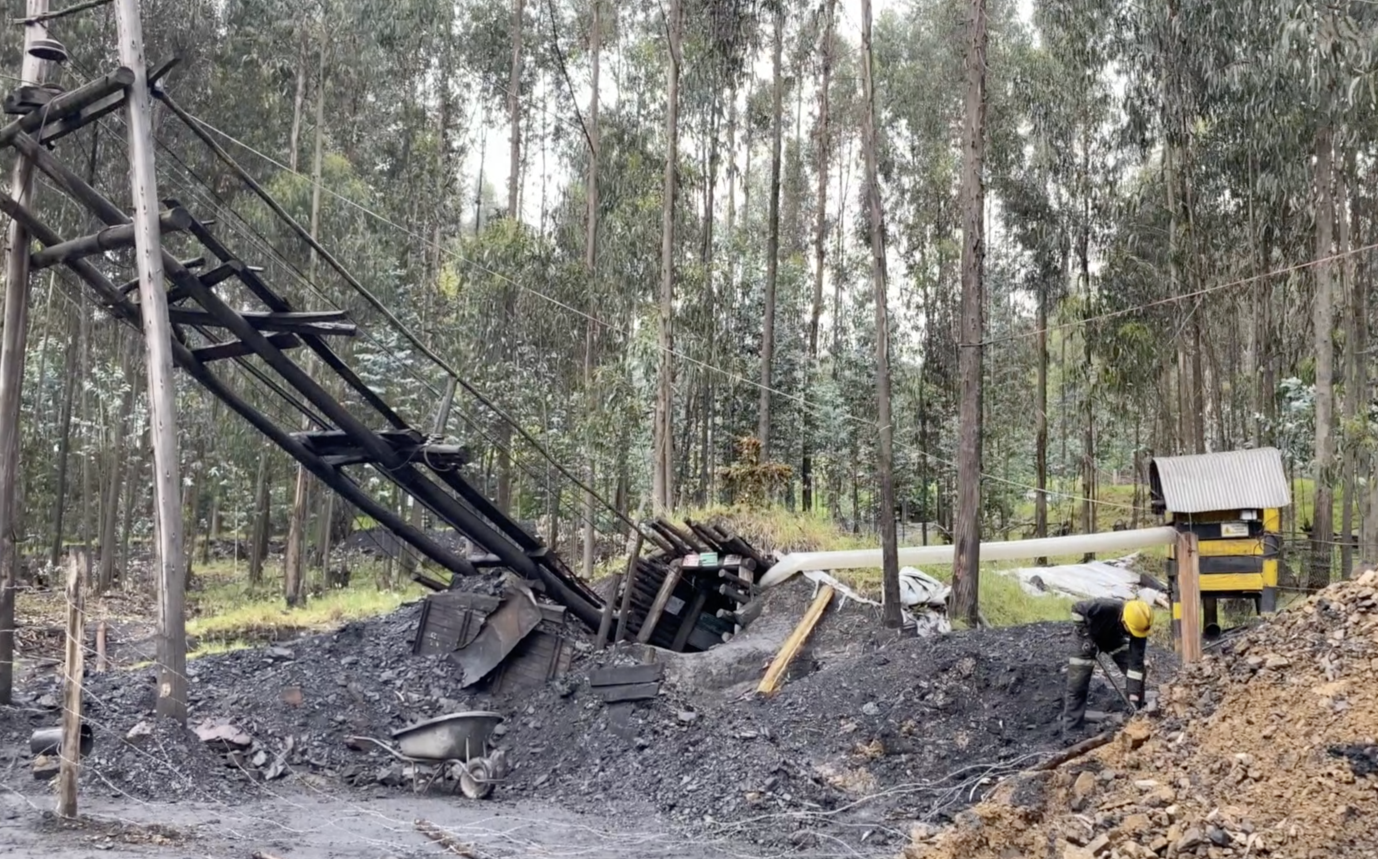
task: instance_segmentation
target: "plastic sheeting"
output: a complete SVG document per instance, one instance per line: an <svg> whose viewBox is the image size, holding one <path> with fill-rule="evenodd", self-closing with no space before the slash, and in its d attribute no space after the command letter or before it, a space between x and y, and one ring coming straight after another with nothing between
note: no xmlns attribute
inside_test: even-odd
<svg viewBox="0 0 1378 859"><path fill-rule="evenodd" d="M1027 568L994 570L998 574L1017 578L1025 592L1037 596L1056 594L1080 599L1093 598L1110 598L1122 600L1141 599L1150 604L1165 608L1169 606L1167 595L1128 566L1134 555L1113 561Z"/></svg>
<svg viewBox="0 0 1378 859"><path fill-rule="evenodd" d="M1154 546L1172 544L1178 537L1175 528L1163 527L1027 540L982 542L980 552L982 561L1013 560L1092 553L1101 554L1129 552ZM767 588L776 585L805 570L873 569L881 567L881 549L827 552L786 553L763 577L760 584ZM953 546L903 547L899 549L899 564L910 566L950 564L953 558Z"/></svg>

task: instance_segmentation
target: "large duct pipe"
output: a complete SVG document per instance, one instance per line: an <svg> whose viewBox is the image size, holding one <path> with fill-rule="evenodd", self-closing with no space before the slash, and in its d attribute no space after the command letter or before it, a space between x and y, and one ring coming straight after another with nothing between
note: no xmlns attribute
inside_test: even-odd
<svg viewBox="0 0 1378 859"><path fill-rule="evenodd" d="M1026 540L981 542L980 553L981 561L1000 561L1092 553L1108 553L1128 551L1174 543L1179 535L1173 527L1163 527ZM786 553L763 577L760 586L768 588L783 582L800 571L832 571L844 569L874 569L882 566L881 549L825 552ZM953 545L902 547L898 550L900 564L914 566L929 564L951 564L953 559Z"/></svg>

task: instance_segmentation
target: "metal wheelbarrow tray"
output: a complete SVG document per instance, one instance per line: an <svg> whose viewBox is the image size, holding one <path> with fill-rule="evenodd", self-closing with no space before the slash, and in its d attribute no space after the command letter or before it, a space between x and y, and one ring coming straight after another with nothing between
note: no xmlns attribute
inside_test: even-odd
<svg viewBox="0 0 1378 859"><path fill-rule="evenodd" d="M459 770L459 787L466 796L478 800L491 794L495 782L501 779L505 770L505 754L501 750L488 755L488 743L494 729L504 718L501 714L489 711L467 711L445 715L408 726L392 733L396 747L370 737L355 737L350 739L370 742L402 761L415 767L415 790L423 792L449 769ZM431 773L423 785L419 776L423 768Z"/></svg>

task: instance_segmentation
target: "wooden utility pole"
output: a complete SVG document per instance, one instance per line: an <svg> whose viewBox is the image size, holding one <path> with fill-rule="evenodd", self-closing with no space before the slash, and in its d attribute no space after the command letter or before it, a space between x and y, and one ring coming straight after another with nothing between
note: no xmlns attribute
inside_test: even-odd
<svg viewBox="0 0 1378 859"><path fill-rule="evenodd" d="M0 334L0 704L10 704L12 699L15 617L15 594L18 578L18 559L14 527L19 464L18 459L19 420L28 326L30 235L17 221L11 220L8 235L3 330ZM21 75L24 84L42 84L48 63L28 51L36 40L47 38L46 28L40 23L26 25ZM10 188L11 196L21 207L31 207L34 168L30 159L21 156L14 166ZM28 0L27 13L30 18L48 14L49 0Z"/></svg>
<svg viewBox="0 0 1378 859"><path fill-rule="evenodd" d="M876 345L876 381L878 425L878 467L880 488L879 511L882 547L882 565L883 621L887 627L896 628L902 626L902 618L895 518L895 500L893 473L893 428L891 414L891 389L888 349L888 309L883 210L878 175L878 165L871 7L870 0L862 0L862 80L865 105L862 115L862 143L864 155L875 305Z"/></svg>
<svg viewBox="0 0 1378 859"><path fill-rule="evenodd" d="M163 265L147 63L144 52L139 0L114 0L121 63L135 72L135 80L128 91L127 119L137 267L140 281L139 300L143 321L154 467L155 533L155 574L158 606L156 643L159 678L156 711L159 716L186 722L187 692L185 673L186 649L184 606L185 567L171 339Z"/></svg>
<svg viewBox="0 0 1378 859"><path fill-rule="evenodd" d="M979 577L983 391L982 386L983 324L985 295L983 279L984 243L984 186L983 181L986 53L987 39L985 0L971 0L966 62L967 84L963 146L962 201L963 215L962 286L959 333L959 367L960 393L958 463L954 543L952 615L976 627L979 621L978 599Z"/></svg>

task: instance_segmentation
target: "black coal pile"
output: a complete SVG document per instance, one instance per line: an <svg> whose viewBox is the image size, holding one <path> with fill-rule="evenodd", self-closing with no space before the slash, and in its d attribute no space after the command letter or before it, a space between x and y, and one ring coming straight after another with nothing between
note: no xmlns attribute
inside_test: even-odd
<svg viewBox="0 0 1378 859"><path fill-rule="evenodd" d="M186 730L154 719L156 676L152 669L91 675L87 679L86 716L95 733L95 747L83 771L86 779L142 800L243 795L245 781L272 782L292 773L313 773L352 782L371 777L374 761L345 745L347 736L371 736L387 740L391 732L415 721L468 708L468 697L458 690L458 670L445 660L412 656L411 645L420 609L417 603L380 618L346 624L337 632L300 638L285 646L241 650L194 659L188 664L190 710ZM20 689L20 706L0 713L0 739L12 750L36 727L55 726L60 720L60 688L56 677L48 676ZM210 729L224 726L234 730L217 733Z"/></svg>
<svg viewBox="0 0 1378 859"><path fill-rule="evenodd" d="M1059 724L1066 658L1072 643L1069 625L1043 624L1009 629L963 632L927 639L874 637L862 652L822 663L809 675L791 682L771 698L728 699L711 704L666 684L657 700L622 711L602 704L587 684L547 690L511 715L509 793L560 797L562 803L590 811L646 801L678 823L721 827L723 833L796 849L835 839L872 846L905 841L915 823L939 823L977 801L999 776L1033 765L1043 756L1098 729L1090 725L1077 737L1063 737ZM1117 707L1116 693L1099 681L1093 688L1091 707L1109 711ZM1170 654L1154 653L1160 669L1173 663Z"/></svg>

